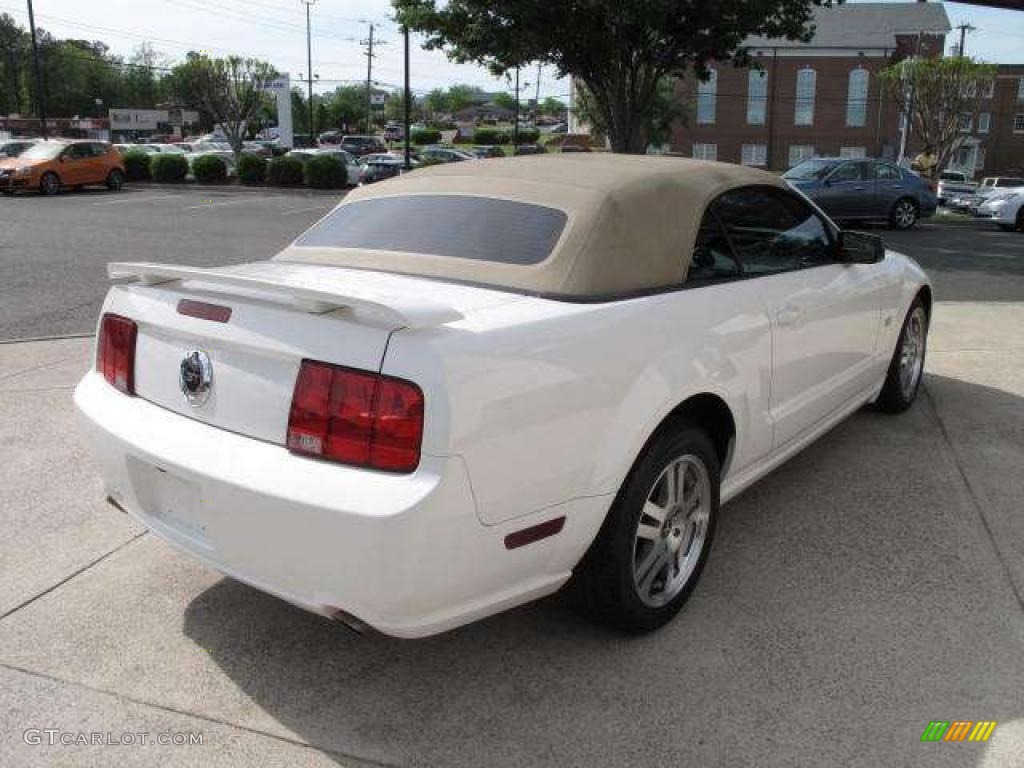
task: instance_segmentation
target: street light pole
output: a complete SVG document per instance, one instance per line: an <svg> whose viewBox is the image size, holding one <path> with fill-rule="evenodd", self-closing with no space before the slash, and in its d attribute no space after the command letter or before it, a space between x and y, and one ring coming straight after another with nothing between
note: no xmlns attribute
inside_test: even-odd
<svg viewBox="0 0 1024 768"><path fill-rule="evenodd" d="M519 82L519 78L520 68L517 66L515 70L515 102L514 117L513 142L513 153L514 155L519 144L519 111L520 107L519 102L520 89Z"/></svg>
<svg viewBox="0 0 1024 768"><path fill-rule="evenodd" d="M315 132L314 127L314 113L312 85L313 79L313 70L311 60L311 31L310 8L317 0L301 0L306 7L307 27L307 60L308 62L307 83L309 127L308 127L311 145L314 141Z"/></svg>
<svg viewBox="0 0 1024 768"><path fill-rule="evenodd" d="M43 138L48 138L48 135L43 98L43 91L36 28L34 20L34 13L32 0L27 1L33 52L34 64L36 107L36 111L40 120L40 125Z"/></svg>
<svg viewBox="0 0 1024 768"><path fill-rule="evenodd" d="M403 101L404 111L404 166L406 171L411 169L410 145L411 101L410 66L409 31L407 26L403 27L404 43L404 97Z"/></svg>

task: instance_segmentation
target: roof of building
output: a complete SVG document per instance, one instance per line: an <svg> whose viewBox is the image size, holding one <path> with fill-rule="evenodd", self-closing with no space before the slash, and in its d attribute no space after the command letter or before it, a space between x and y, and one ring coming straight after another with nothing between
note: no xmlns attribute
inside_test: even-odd
<svg viewBox="0 0 1024 768"><path fill-rule="evenodd" d="M814 7L815 37L807 43L779 38L750 37L744 43L746 47L869 48L894 48L897 34L945 34L952 29L943 5L937 2L908 2L902 3L858 2L826 7Z"/></svg>
<svg viewBox="0 0 1024 768"><path fill-rule="evenodd" d="M566 220L548 256L535 263L516 263L394 250L363 250L336 246L337 241L303 237L275 258L395 272L482 284L535 293L593 298L610 297L680 284L685 278L696 234L707 203L723 192L738 186L754 184L787 187L778 176L744 166L680 158L579 153L471 161L423 168L397 178L356 189L347 196L336 211L348 206L395 196L457 196L493 198L563 211Z"/></svg>

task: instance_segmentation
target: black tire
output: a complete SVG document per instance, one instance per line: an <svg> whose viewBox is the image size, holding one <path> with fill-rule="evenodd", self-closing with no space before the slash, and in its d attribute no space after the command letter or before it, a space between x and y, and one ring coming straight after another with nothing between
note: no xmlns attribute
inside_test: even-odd
<svg viewBox="0 0 1024 768"><path fill-rule="evenodd" d="M114 169L110 171L106 180L106 185L109 190L118 191L123 188L125 181L125 176L123 172L118 169Z"/></svg>
<svg viewBox="0 0 1024 768"><path fill-rule="evenodd" d="M1024 231L1024 205L1018 211L1016 216L1015 223L1015 229L1019 231Z"/></svg>
<svg viewBox="0 0 1024 768"><path fill-rule="evenodd" d="M594 542L576 571L571 589L578 605L595 620L616 629L635 634L650 632L670 621L679 611L692 592L704 568L712 543L719 506L720 469L718 456L711 441L703 431L689 423L657 436L647 447L632 469L610 510ZM648 571L665 569L664 589L674 568L681 581L662 605L653 605L642 597L635 573L638 559L646 560L651 550L641 555L641 539L637 537L641 523L649 530L659 528L643 510L651 495L657 492L665 472L677 462L692 460L705 467L707 484L707 501L694 516L706 514L699 551L687 556L697 541L696 536L690 540L691 547L684 551L681 544L676 557L689 560L685 579L679 561L674 564L667 562ZM670 516L661 528L679 534L679 528L685 526L684 536L692 531L689 515L681 514L675 524ZM662 545L671 540L662 533ZM658 584L657 574L653 577L653 586ZM695 470L697 464L685 466ZM652 551L658 542L651 542Z"/></svg>
<svg viewBox="0 0 1024 768"><path fill-rule="evenodd" d="M56 195L60 189L60 179L54 172L48 172L41 176L39 190L42 195L47 196Z"/></svg>
<svg viewBox="0 0 1024 768"><path fill-rule="evenodd" d="M882 390L875 404L877 409L889 413L899 413L908 409L914 402L922 380L926 355L929 316L921 298L917 297L911 305L904 320L890 364ZM912 383L909 387L903 376L903 351L915 317L923 324L920 339L920 362Z"/></svg>
<svg viewBox="0 0 1024 768"><path fill-rule="evenodd" d="M913 228L918 222L920 215L920 209L917 203L911 198L905 197L899 199L894 203L889 216L889 226L898 230L907 230Z"/></svg>

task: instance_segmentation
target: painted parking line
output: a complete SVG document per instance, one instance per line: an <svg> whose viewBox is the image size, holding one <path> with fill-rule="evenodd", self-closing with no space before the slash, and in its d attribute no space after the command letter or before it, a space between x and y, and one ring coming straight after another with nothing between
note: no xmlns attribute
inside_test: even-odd
<svg viewBox="0 0 1024 768"><path fill-rule="evenodd" d="M263 197L249 197L230 200L222 202L208 202L197 205L184 207L184 210L188 211L197 210L249 203L256 201L266 200L275 198Z"/></svg>
<svg viewBox="0 0 1024 768"><path fill-rule="evenodd" d="M288 216L290 215L308 212L326 210L334 207L331 205L318 205L316 206L304 207L286 210L280 213L283 216Z"/></svg>
<svg viewBox="0 0 1024 768"><path fill-rule="evenodd" d="M93 203L94 206L103 206L116 205L130 203L137 203L168 199L180 197L180 195L174 194L160 195L145 197L131 197L123 199Z"/></svg>

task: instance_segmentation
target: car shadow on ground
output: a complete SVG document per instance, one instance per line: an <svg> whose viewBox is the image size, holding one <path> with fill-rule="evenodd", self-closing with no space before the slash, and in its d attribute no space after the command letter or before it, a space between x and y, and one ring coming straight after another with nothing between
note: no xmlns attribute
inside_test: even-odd
<svg viewBox="0 0 1024 768"><path fill-rule="evenodd" d="M1023 679L1019 609L1007 589L929 401L923 396L910 411L895 418L865 409L722 509L715 546L701 584L678 618L656 634L631 638L598 627L577 615L560 595L436 637L412 642L358 634L225 578L192 599L184 614L184 632L216 662L227 678L288 731L347 765L364 761L409 765L782 765L919 764L922 732L931 719L1010 719L1019 716L1019 692ZM929 385L954 384L979 407L1024 414L1022 399L1000 390L929 376ZM929 751L929 765L982 765L988 744Z"/></svg>

